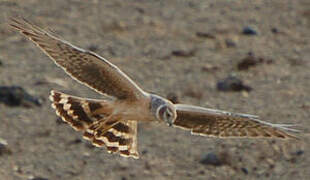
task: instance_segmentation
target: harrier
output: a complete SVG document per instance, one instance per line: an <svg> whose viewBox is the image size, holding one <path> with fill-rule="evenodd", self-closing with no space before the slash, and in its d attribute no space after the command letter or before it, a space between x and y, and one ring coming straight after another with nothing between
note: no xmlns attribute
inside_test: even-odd
<svg viewBox="0 0 310 180"><path fill-rule="evenodd" d="M52 106L60 117L78 131L82 131L85 139L89 140L96 146L100 147L105 146L110 153L119 152L120 156L139 158L139 154L137 148L137 128L138 122L163 122L170 126L190 130L192 134L212 137L225 138L229 137L266 138L280 138L285 139L296 138L285 131L297 132L297 130L290 128L293 125L285 124L273 124L259 120L257 116L245 114L235 113L183 104L174 104L167 99L144 91L115 65L93 52L87 51L77 47L61 39L23 19L12 18L10 25L18 30L32 41L61 68L74 79L103 95L104 99L90 99L73 96L52 90L50 96L52 102Z"/></svg>

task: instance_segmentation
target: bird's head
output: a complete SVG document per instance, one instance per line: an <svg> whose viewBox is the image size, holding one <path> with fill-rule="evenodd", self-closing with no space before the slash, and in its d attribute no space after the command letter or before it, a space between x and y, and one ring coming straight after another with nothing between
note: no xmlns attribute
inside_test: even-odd
<svg viewBox="0 0 310 180"><path fill-rule="evenodd" d="M163 121L169 125L167 126L172 126L177 116L176 110L173 104L168 100L159 96L155 95L151 95L151 103L150 105L151 111L156 119L159 121Z"/></svg>

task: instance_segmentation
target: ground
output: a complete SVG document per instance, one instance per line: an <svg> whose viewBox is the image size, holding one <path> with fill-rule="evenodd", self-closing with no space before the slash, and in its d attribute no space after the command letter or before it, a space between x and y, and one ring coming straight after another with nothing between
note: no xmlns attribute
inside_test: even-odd
<svg viewBox="0 0 310 180"><path fill-rule="evenodd" d="M104 148L94 148L69 126L58 121L48 99L49 91L53 89L84 97L101 98L98 94L71 79L34 45L8 26L9 17L22 16L38 25L54 32L59 36L77 46L94 51L118 66L144 89L165 97L169 94L176 95L180 102L231 111L258 115L264 120L274 123L296 123L307 129L310 125L310 4L308 0L277 0L229 1L225 0L209 1L204 0L194 1L179 0L161 1L144 1L132 0L128 1L70 0L66 1L28 0L0 0L0 86L20 86L33 96L43 99L40 107L9 106L0 103L0 138L7 142L8 152L0 153L0 179L14 180L35 178L58 179L241 179L310 179L310 137L308 132L299 133L300 140L233 139L220 139L192 136L189 132L168 127L164 124L139 124L139 151L141 156L140 160L128 159L107 153ZM229 76L234 76L253 89L249 91L223 92L216 89L217 82ZM258 63L246 70L238 70L238 64L250 54L256 58ZM208 154L214 154L222 163L215 165L208 165L201 160ZM255 31L253 35L242 33L245 26Z"/></svg>

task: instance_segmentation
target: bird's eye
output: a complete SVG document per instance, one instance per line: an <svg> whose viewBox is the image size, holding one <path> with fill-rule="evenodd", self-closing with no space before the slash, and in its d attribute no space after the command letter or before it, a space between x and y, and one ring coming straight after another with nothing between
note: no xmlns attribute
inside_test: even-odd
<svg viewBox="0 0 310 180"><path fill-rule="evenodd" d="M168 108L167 109L165 113L168 120L169 119L173 116L172 115Z"/></svg>
<svg viewBox="0 0 310 180"><path fill-rule="evenodd" d="M173 111L168 106L164 105L158 109L157 113L157 117L159 120L163 120L164 121L170 126L172 125L174 120Z"/></svg>
<svg viewBox="0 0 310 180"><path fill-rule="evenodd" d="M167 106L164 106L160 108L158 112L160 119L163 119L164 116L166 116L167 108Z"/></svg>

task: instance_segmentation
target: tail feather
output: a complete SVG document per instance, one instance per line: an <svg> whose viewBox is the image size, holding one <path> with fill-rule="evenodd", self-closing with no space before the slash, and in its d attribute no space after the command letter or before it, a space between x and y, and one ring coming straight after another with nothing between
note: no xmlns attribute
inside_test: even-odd
<svg viewBox="0 0 310 180"><path fill-rule="evenodd" d="M66 122L71 125L74 129L79 131L83 131L83 137L88 140L92 142L92 144L98 147L105 146L109 153L119 152L121 156L129 157L138 158L139 156L137 149L137 121L127 121L118 116L109 116L112 114L112 110L111 106L108 101L102 100L95 100L76 97L59 92L51 91L50 99L53 103L52 102L52 107L56 110L56 114L62 118L62 120Z"/></svg>

